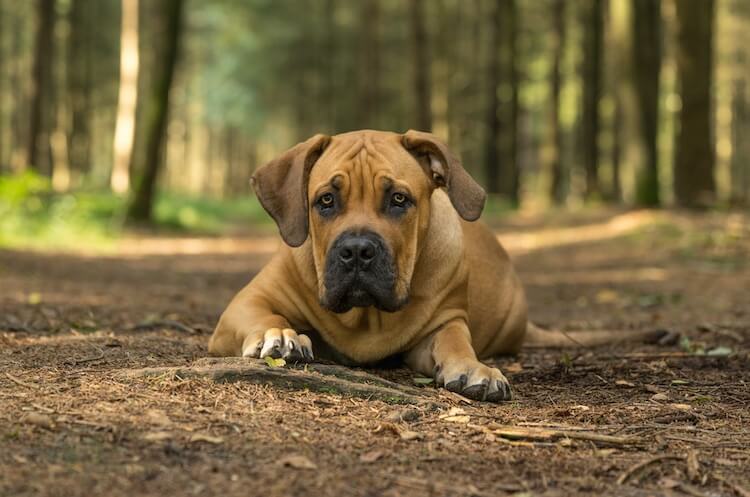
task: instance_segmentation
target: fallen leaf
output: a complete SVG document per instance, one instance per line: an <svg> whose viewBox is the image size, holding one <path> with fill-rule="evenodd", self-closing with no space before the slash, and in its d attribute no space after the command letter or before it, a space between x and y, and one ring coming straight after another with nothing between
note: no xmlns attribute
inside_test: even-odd
<svg viewBox="0 0 750 497"><path fill-rule="evenodd" d="M196 433L191 436L189 440L191 442L205 442L213 444L222 444L225 440L221 437L212 436L207 434Z"/></svg>
<svg viewBox="0 0 750 497"><path fill-rule="evenodd" d="M270 367L282 367L286 365L286 361L282 358L275 359L269 356L266 356L265 359L266 364Z"/></svg>
<svg viewBox="0 0 750 497"><path fill-rule="evenodd" d="M653 395L652 395L650 399L654 401L660 402L667 401L669 398L667 394L663 393L657 393Z"/></svg>
<svg viewBox="0 0 750 497"><path fill-rule="evenodd" d="M146 432L141 438L144 440L152 442L165 441L174 438L174 434L170 432L164 431L155 431L151 432Z"/></svg>
<svg viewBox="0 0 750 497"><path fill-rule="evenodd" d="M676 403L674 404L670 404L670 407L680 410L691 410L692 408L693 407L687 404L682 404Z"/></svg>
<svg viewBox="0 0 750 497"><path fill-rule="evenodd" d="M584 412L590 410L590 407L585 405L575 405L570 408L572 410L579 410Z"/></svg>
<svg viewBox="0 0 750 497"><path fill-rule="evenodd" d="M30 294L29 292L27 299L29 304L33 305L37 305L41 303L42 299L42 297L41 293L37 292L31 292Z"/></svg>
<svg viewBox="0 0 750 497"><path fill-rule="evenodd" d="M296 469L311 469L309 470L317 469L317 465L310 460L306 457L301 455L289 455L279 460L278 463L283 466L290 467Z"/></svg>
<svg viewBox="0 0 750 497"><path fill-rule="evenodd" d="M420 440L424 438L424 434L413 431L405 430L407 431L401 431L399 434L400 438L405 441Z"/></svg>
<svg viewBox="0 0 750 497"><path fill-rule="evenodd" d="M650 384L646 384L642 386L647 392L656 394L658 393L662 393L662 389L655 385Z"/></svg>
<svg viewBox="0 0 750 497"><path fill-rule="evenodd" d="M624 380L618 380L614 383L618 386L629 388L631 388L635 387L635 384L631 382Z"/></svg>
<svg viewBox="0 0 750 497"><path fill-rule="evenodd" d="M417 409L409 408L394 411L387 415L385 419L391 422L412 422L417 420L420 418L421 414Z"/></svg>
<svg viewBox="0 0 750 497"><path fill-rule="evenodd" d="M677 379L673 380L671 382L672 385L688 385L690 382L688 380L684 380Z"/></svg>
<svg viewBox="0 0 750 497"><path fill-rule="evenodd" d="M616 291L610 290L605 289L600 291L596 294L596 303L610 303L618 301L619 297L618 293Z"/></svg>
<svg viewBox="0 0 750 497"><path fill-rule="evenodd" d="M51 417L47 415L38 413L29 413L21 418L21 422L37 426L51 430L55 428L55 424Z"/></svg>
<svg viewBox="0 0 750 497"><path fill-rule="evenodd" d="M725 346L718 346L707 351L706 354L708 356L723 357L731 355L734 351L730 348Z"/></svg>
<svg viewBox="0 0 750 497"><path fill-rule="evenodd" d="M163 410L155 409L148 409L145 414L147 419L153 424L165 426L171 425L172 422L167 415Z"/></svg>
<svg viewBox="0 0 750 497"><path fill-rule="evenodd" d="M518 373L522 371L523 367L521 363L519 362L515 362L508 365L503 368L503 371L509 373Z"/></svg>
<svg viewBox="0 0 750 497"><path fill-rule="evenodd" d="M360 462L369 463L375 462L383 457L384 453L378 450L374 450L361 454L359 458Z"/></svg>
<svg viewBox="0 0 750 497"><path fill-rule="evenodd" d="M447 413L440 417L454 416L464 414L466 411L464 409L457 407L451 407Z"/></svg>
<svg viewBox="0 0 750 497"><path fill-rule="evenodd" d="M434 382L435 381L431 378L423 377L413 377L413 382L418 385L428 385Z"/></svg>

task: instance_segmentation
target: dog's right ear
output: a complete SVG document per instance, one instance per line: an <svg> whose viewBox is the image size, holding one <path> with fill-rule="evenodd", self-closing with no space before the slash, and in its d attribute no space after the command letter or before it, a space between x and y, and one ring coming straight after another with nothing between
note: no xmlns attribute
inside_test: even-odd
<svg viewBox="0 0 750 497"><path fill-rule="evenodd" d="M330 136L319 134L296 145L257 170L251 178L251 183L261 204L274 220L284 241L292 247L298 247L304 243L308 235L308 216L307 187L311 168L321 155L330 141Z"/></svg>

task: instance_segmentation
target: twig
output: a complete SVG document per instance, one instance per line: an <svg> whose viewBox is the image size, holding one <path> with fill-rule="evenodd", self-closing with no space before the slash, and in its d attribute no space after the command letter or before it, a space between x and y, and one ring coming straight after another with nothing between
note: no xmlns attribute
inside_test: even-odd
<svg viewBox="0 0 750 497"><path fill-rule="evenodd" d="M741 497L750 497L750 491L749 491L743 487L736 483L734 483L722 477L712 473L713 478L731 488L735 493Z"/></svg>
<svg viewBox="0 0 750 497"><path fill-rule="evenodd" d="M105 357L105 353L104 353L103 349L99 349L99 354L96 356L89 357L81 359L75 359L63 362L66 364L74 366L85 363L96 361L101 359Z"/></svg>
<svg viewBox="0 0 750 497"><path fill-rule="evenodd" d="M11 380L13 382L19 385L28 388L37 389L41 388L37 385L27 383L15 377L9 373L6 372L5 374L7 378Z"/></svg>
<svg viewBox="0 0 750 497"><path fill-rule="evenodd" d="M539 441L547 441L565 438L595 442L616 445L632 445L641 442L641 440L633 437L627 437L607 435L583 431L568 431L557 429L531 428L513 426L491 425L492 433L508 439L525 439Z"/></svg>
<svg viewBox="0 0 750 497"><path fill-rule="evenodd" d="M143 321L145 322L138 323L128 328L129 331L147 330L157 328L169 328L190 334L195 334L199 331L195 329L174 320L164 319L163 320Z"/></svg>
<svg viewBox="0 0 750 497"><path fill-rule="evenodd" d="M616 482L618 485L622 485L635 473L651 464L665 460L684 460L684 458L680 456L670 455L661 455L648 459L636 464L628 469L620 475Z"/></svg>

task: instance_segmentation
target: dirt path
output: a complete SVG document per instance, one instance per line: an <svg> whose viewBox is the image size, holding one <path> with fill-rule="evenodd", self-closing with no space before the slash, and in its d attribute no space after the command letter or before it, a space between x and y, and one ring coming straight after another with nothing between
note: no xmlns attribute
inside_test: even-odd
<svg viewBox="0 0 750 497"><path fill-rule="evenodd" d="M735 216L688 217L669 214L636 213L594 218L560 218L552 224L519 218L497 225L526 285L535 321L569 329L596 327L629 329L666 328L690 337L682 346L662 347L639 345L591 350L539 351L497 360L513 384L518 399L503 405L468 403L424 385L425 401L411 406L333 394L283 389L240 382L220 384L201 379L123 378L123 371L146 367L185 366L204 356L209 332L226 303L273 252L275 242L267 239L209 240L135 240L124 244L119 254L108 257L0 251L0 495L214 495L417 496L564 495L747 495L750 486L750 247L747 218ZM569 434L544 438L510 437L506 425L523 430L549 428ZM387 378L414 387L413 375L403 369L376 372ZM580 439L581 432L618 437L605 442ZM393 421L406 408L409 421ZM711 356L685 352L707 350Z"/></svg>

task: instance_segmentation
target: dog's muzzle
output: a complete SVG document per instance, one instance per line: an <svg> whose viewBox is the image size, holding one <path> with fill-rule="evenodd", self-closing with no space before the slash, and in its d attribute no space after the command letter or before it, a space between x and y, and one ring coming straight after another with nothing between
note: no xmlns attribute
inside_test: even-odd
<svg viewBox="0 0 750 497"><path fill-rule="evenodd" d="M320 305L334 312L343 313L354 307L363 307L374 306L383 311L393 312L401 308L405 303L396 297L395 292L396 272L394 259L381 236L369 231L347 231L340 235L331 246L326 257L325 273L324 278L325 292Z"/></svg>

